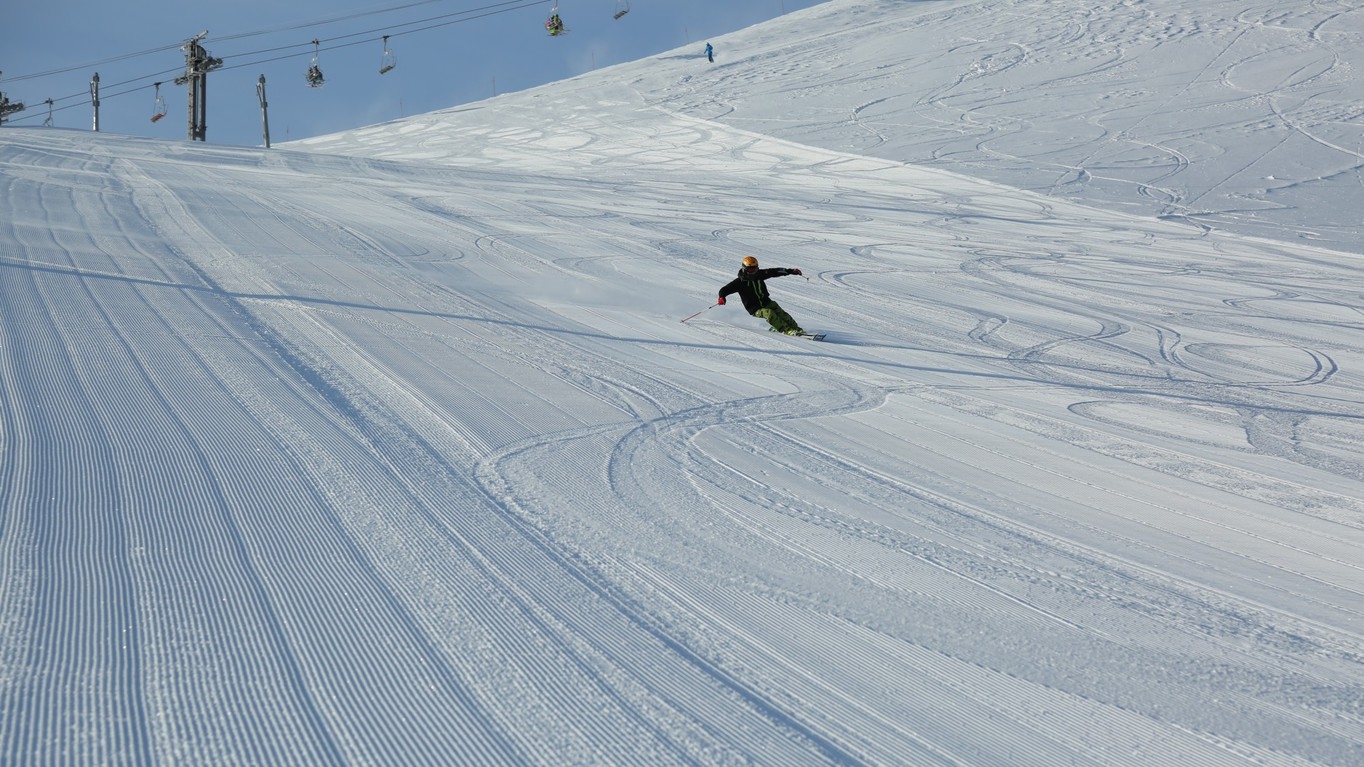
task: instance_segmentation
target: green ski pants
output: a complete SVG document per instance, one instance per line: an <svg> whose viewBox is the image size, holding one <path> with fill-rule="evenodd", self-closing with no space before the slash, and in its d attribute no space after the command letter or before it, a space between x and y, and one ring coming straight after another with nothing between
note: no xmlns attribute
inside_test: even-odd
<svg viewBox="0 0 1364 767"><path fill-rule="evenodd" d="M789 334L796 334L803 332L793 318L775 302L769 301L761 308L754 312L753 316L767 320L774 331Z"/></svg>

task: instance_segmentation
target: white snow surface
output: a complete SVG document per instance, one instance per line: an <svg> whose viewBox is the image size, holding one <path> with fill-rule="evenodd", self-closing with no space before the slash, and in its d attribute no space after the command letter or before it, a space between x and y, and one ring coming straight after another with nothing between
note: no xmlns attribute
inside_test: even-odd
<svg viewBox="0 0 1364 767"><path fill-rule="evenodd" d="M488 101L265 151L28 127L0 135L0 764L1021 765L1356 765L1364 763L1364 279L1360 277L1362 9L1342 1L1178 0L836 0L718 40L716 65L683 50ZM745 255L804 272L769 282L775 298L824 343L776 335L717 292Z"/></svg>

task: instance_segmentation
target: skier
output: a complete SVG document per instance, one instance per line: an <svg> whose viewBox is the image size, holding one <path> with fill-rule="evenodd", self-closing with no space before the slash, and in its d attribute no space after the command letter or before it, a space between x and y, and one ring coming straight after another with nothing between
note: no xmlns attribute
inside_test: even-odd
<svg viewBox="0 0 1364 767"><path fill-rule="evenodd" d="M714 63L714 50L711 44L707 43L704 51L707 58L709 62Z"/></svg>
<svg viewBox="0 0 1364 767"><path fill-rule="evenodd" d="M806 335L793 318L770 297L765 282L769 278L792 275L802 276L801 269L777 268L760 269L757 258L747 255L743 260L737 278L719 289L718 305L725 305L727 295L738 293L746 310L752 315L767 320L771 326L771 330L789 335Z"/></svg>

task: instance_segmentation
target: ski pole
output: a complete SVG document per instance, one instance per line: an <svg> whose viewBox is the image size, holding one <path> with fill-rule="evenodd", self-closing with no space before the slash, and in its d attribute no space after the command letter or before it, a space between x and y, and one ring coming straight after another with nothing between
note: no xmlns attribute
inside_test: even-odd
<svg viewBox="0 0 1364 767"><path fill-rule="evenodd" d="M718 302L709 306L704 309L697 312L681 320L680 322L684 323L709 310L709 309L719 305Z"/></svg>

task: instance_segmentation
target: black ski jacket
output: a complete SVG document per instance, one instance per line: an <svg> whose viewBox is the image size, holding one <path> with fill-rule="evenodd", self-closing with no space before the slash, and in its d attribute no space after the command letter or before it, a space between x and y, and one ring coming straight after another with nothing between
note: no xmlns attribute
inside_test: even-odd
<svg viewBox="0 0 1364 767"><path fill-rule="evenodd" d="M766 268L750 273L740 268L737 278L721 288L718 295L722 298L737 292L749 314L753 314L771 301L769 294L764 281L770 278L797 274L796 270L784 268Z"/></svg>

